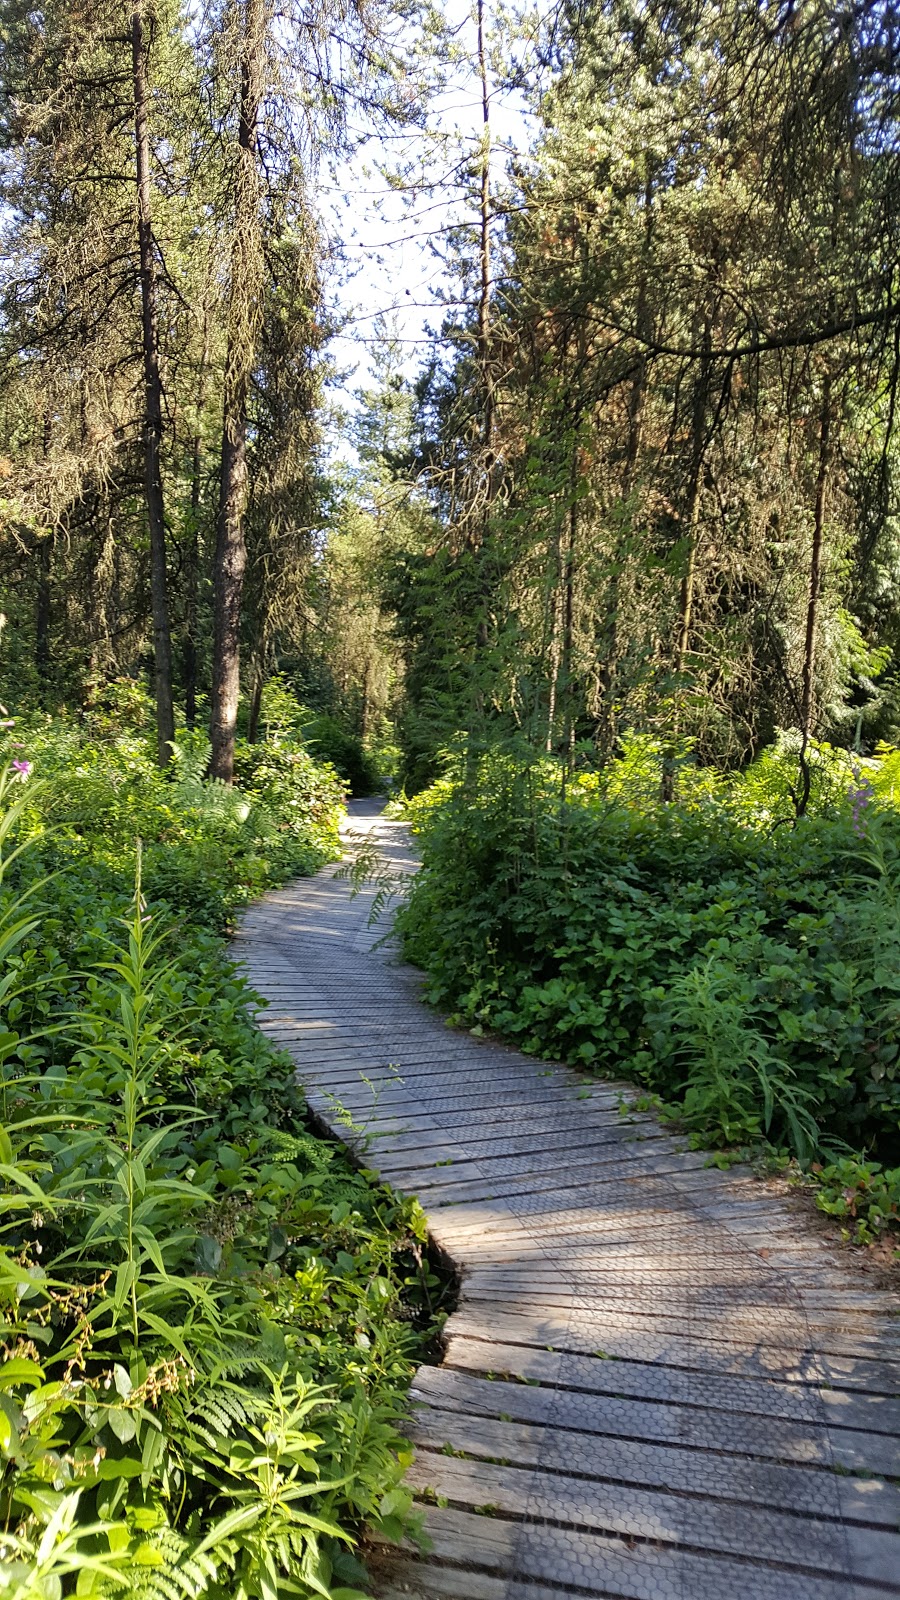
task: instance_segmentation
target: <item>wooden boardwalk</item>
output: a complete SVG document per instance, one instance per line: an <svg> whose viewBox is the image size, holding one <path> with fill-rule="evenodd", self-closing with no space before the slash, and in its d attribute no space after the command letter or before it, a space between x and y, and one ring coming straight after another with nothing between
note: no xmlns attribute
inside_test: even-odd
<svg viewBox="0 0 900 1600"><path fill-rule="evenodd" d="M748 1174L710 1169L649 1117L620 1110L628 1092L602 1083L584 1088L570 1071L449 1029L418 998L420 980L367 925L371 894L356 899L331 869L266 897L245 918L237 951L270 1004L261 1026L293 1054L312 1107L397 1189L420 1196L435 1240L455 1262L463 1280L441 1367L421 1369L414 1380L415 1486L421 1490L432 1549L425 1558L399 1552L387 1562L384 1591L477 1600L563 1600L566 1595L633 1600L870 1600L900 1593L900 1485L900 1405L900 1321L895 1297L866 1289L847 1262ZM354 807L354 831L370 830L396 866L412 866L405 830L365 804Z"/></svg>

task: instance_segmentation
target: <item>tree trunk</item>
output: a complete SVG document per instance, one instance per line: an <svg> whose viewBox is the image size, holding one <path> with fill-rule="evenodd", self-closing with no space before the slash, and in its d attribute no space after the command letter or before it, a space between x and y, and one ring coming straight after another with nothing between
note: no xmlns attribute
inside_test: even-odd
<svg viewBox="0 0 900 1600"><path fill-rule="evenodd" d="M167 590L165 518L161 471L161 451L163 428L162 389L159 354L156 263L152 227L148 95L143 0L134 0L131 16L131 28L138 209L138 230L142 315L142 346L145 394L143 427L145 491L150 547L151 599L154 647L154 678L157 731L157 758L161 768L171 761L174 735L174 716L172 678L172 653Z"/></svg>
<svg viewBox="0 0 900 1600"><path fill-rule="evenodd" d="M820 600L825 497L829 459L831 418L831 375L824 380L820 425L818 466L815 492L813 538L810 566L801 699L801 730L805 747L812 733L814 698L814 681L819 604Z"/></svg>
<svg viewBox="0 0 900 1600"><path fill-rule="evenodd" d="M707 320L703 337L703 353L693 399L692 418L692 438L689 486L685 521L688 545L686 565L681 586L679 627L676 657L676 670L679 675L684 672L689 648L692 624L696 573L697 541L704 457L706 417L710 380L711 329Z"/></svg>
<svg viewBox="0 0 900 1600"><path fill-rule="evenodd" d="M266 676L266 668L267 646L263 640L257 654L254 667L253 682L248 714L247 735L248 743L255 744L258 740L259 725L263 690Z"/></svg>
<svg viewBox="0 0 900 1600"><path fill-rule="evenodd" d="M485 695L482 674L490 642L488 583L484 579L494 487L494 409L495 405L490 346L491 240L491 203L490 180L491 139L490 97L485 40L485 0L477 0L477 50L482 112L479 215L479 262L480 280L478 310L477 359L481 388L481 452L467 509L468 541L476 562L479 614L475 629L469 769L473 753L471 735L476 727L483 727L485 716Z"/></svg>
<svg viewBox="0 0 900 1600"><path fill-rule="evenodd" d="M184 558L184 625L182 643L182 671L184 683L184 700L186 724L191 731L195 726L197 706L198 657L197 646L197 623L199 584L199 534L197 526L192 516Z"/></svg>
<svg viewBox="0 0 900 1600"><path fill-rule="evenodd" d="M217 519L214 588L214 628L210 775L227 783L233 782L235 737L240 684L240 628L243 586L247 560L244 519L247 491L247 425L251 373L258 340L260 259L256 140L262 84L265 34L264 0L245 0L242 48L238 145L234 201L235 232L232 253L223 413L219 502Z"/></svg>
<svg viewBox="0 0 900 1600"><path fill-rule="evenodd" d="M37 554L38 558L38 582L35 613L35 640L34 661L39 675L44 679L50 665L51 655L50 637L51 617L51 577L54 536L52 532L39 539Z"/></svg>
<svg viewBox="0 0 900 1600"><path fill-rule="evenodd" d="M566 745L566 760L570 769L574 769L575 746L574 661L574 608L576 552L578 521L578 451L579 435L576 427L573 443L570 477L570 499L567 532L568 536L565 560L563 644L563 665L562 672L566 711L565 723Z"/></svg>
<svg viewBox="0 0 900 1600"><path fill-rule="evenodd" d="M490 356L491 228L490 163L491 143L490 99L484 33L484 0L477 0L477 43L482 110L482 143L480 185L480 289L478 315L478 345L483 391L483 429L484 469L487 476L485 518L489 512L493 457L495 398Z"/></svg>
<svg viewBox="0 0 900 1600"><path fill-rule="evenodd" d="M643 353L639 358L631 388L628 407L629 424L623 485L623 494L626 499L631 492L642 443L647 373L647 356ZM654 213L653 209L654 189L654 173L648 169L645 177L644 192L644 229L641 271L636 308L636 325L640 337L649 337L652 327L648 309L648 281L653 235Z"/></svg>
<svg viewBox="0 0 900 1600"><path fill-rule="evenodd" d="M363 681L360 714L360 735L363 741L367 739L370 731L371 703L372 656L367 654Z"/></svg>
<svg viewBox="0 0 900 1600"><path fill-rule="evenodd" d="M681 585L675 667L678 679L683 676L686 667L692 629L696 573L697 546L706 432L706 418L711 375L711 328L708 318L704 327L699 373L693 394L690 464L684 522L687 542L686 563ZM676 749L680 726L680 708L677 702L673 718L673 738L663 756L661 798L666 803L673 802L675 795ZM676 686L676 697L681 690Z"/></svg>
<svg viewBox="0 0 900 1600"><path fill-rule="evenodd" d="M43 688L51 658L50 636L52 595L51 586L53 549L55 541L55 533L53 529L38 541L37 553L38 559L38 582L35 612L35 643L34 660ZM44 415L43 432L43 455L46 462L49 453L51 438L51 422L49 411Z"/></svg>
<svg viewBox="0 0 900 1600"><path fill-rule="evenodd" d="M613 706L615 691L619 637L620 584L627 534L616 539L609 584L606 614L603 626L598 677L600 693L595 743L604 761L611 756L616 733ZM622 486L622 499L627 501L632 492L643 441L644 420L648 367L646 355L640 355L628 397L628 430ZM636 324L639 335L648 336L651 330L647 301L648 278L653 229L653 171L647 170L644 188L644 232L643 255L636 310Z"/></svg>
<svg viewBox="0 0 900 1600"><path fill-rule="evenodd" d="M549 670L547 724L545 747L548 754L552 753L555 746L556 732L557 701L562 660L562 644L564 628L563 575L563 544L561 527L557 525L555 556L555 576L549 596L549 617L550 627L549 650Z"/></svg>
<svg viewBox="0 0 900 1600"><path fill-rule="evenodd" d="M204 307L204 332L196 402L197 410L197 424L192 443L190 508L188 536L184 549L184 599L182 657L186 720L188 728L193 729L196 721L198 670L197 630L198 624L200 558L200 516L202 461L203 456L201 422L205 398L209 351L208 308Z"/></svg>

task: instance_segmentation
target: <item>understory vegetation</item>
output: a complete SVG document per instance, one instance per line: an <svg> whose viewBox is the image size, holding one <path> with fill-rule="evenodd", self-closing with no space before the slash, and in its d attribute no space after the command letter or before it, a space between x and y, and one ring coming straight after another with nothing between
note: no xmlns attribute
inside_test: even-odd
<svg viewBox="0 0 900 1600"><path fill-rule="evenodd" d="M0 1312L0 1594L18 1600L53 1600L62 1593L269 1600L288 1594L349 1597L367 1584L353 1547L364 1523L395 1537L409 1526L410 1495L400 1486L407 1455L397 1426L410 1371L422 1356L435 1317L437 1284L427 1262L422 1212L351 1168L340 1150L310 1133L290 1062L254 1026L255 995L227 958L222 932L236 909L279 877L314 870L335 853L343 784L292 740L237 749L241 788L203 781L207 753L198 738L178 742L171 776L159 773L137 694L121 686L83 720L25 721L7 732L0 789Z"/></svg>
<svg viewBox="0 0 900 1600"><path fill-rule="evenodd" d="M894 750L862 764L824 745L812 752L810 806L798 822L791 806L798 765L789 741L730 777L680 761L678 804L658 805L662 752L652 739L624 740L621 758L601 773L569 774L564 764L500 751L462 762L408 808L424 845L424 865L399 916L408 955L430 973L429 997L471 1028L501 1033L528 1051L566 1059L591 1072L630 1078L658 1097L699 1145L787 1150L818 1179L818 1201L861 1239L870 1239L900 1220L900 757Z"/></svg>

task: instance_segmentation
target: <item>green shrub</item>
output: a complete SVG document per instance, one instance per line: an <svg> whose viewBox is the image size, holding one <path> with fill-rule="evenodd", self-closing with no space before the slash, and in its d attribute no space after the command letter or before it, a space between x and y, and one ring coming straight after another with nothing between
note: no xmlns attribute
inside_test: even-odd
<svg viewBox="0 0 900 1600"><path fill-rule="evenodd" d="M814 1164L811 1173L815 1188L816 1203L820 1210L846 1224L844 1232L861 1243L870 1243L888 1230L900 1226L900 1167L887 1171L877 1161L864 1161L854 1157L844 1157L828 1165Z"/></svg>
<svg viewBox="0 0 900 1600"><path fill-rule="evenodd" d="M376 753L368 747L359 734L347 729L338 718L323 713L312 717L305 727L304 736L316 759L328 761L347 782L354 797L362 797L374 794L383 787L384 776Z"/></svg>
<svg viewBox="0 0 900 1600"><path fill-rule="evenodd" d="M389 774L396 755L383 741L365 740L339 716L323 711L312 711L299 700L285 677L276 673L267 682L263 690L260 721L270 751L288 750L308 752L306 757L333 770L348 785L352 796L368 796L380 790ZM254 746L244 755L247 760Z"/></svg>
<svg viewBox="0 0 900 1600"><path fill-rule="evenodd" d="M627 1075L676 1104L697 1141L735 1145L765 1138L808 1159L819 1146L872 1148L891 1161L900 1135L900 830L895 812L878 799L881 770L874 766L864 805L849 762L825 750L815 812L792 827L784 813L787 757L774 751L743 778L697 780L682 803L662 807L653 793L642 749L635 794L630 799L624 770L566 780L552 762L523 763L497 753L448 777L409 808L423 843L424 865L400 918L407 953L428 971L430 996L469 1024L496 1029L529 1051L562 1057L598 1072Z"/></svg>
<svg viewBox="0 0 900 1600"><path fill-rule="evenodd" d="M289 876L311 872L340 853L338 830L343 811L344 784L332 767L319 765L302 746L238 745L236 760L238 783L231 787L205 779L210 749L205 736L180 732L172 771L163 775L155 764L153 737L103 723L103 737L91 732L92 717L80 726L61 718L36 719L16 732L41 783L41 802L30 807L25 821L39 842L45 871L68 868L126 887L133 872L135 838L144 841L144 884L149 897L216 929L225 927L235 909Z"/></svg>
<svg viewBox="0 0 900 1600"><path fill-rule="evenodd" d="M255 766L238 794L205 784L200 742L181 752L173 779L159 777L140 738L117 727L92 740L86 730L55 722L16 735L42 778L0 769L0 1307L0 1597L133 1593L154 1599L292 1594L350 1596L365 1580L351 1547L364 1521L395 1537L408 1526L409 1496L401 1485L407 1450L398 1425L409 1375L422 1356L439 1288L427 1263L422 1212L350 1168L340 1152L307 1133L292 1064L252 1025L256 999L227 959L219 927L246 895L302 859L312 869L332 850L341 787L306 756L272 776ZM131 831L139 822L150 841L142 852ZM10 851L14 831L28 848Z"/></svg>

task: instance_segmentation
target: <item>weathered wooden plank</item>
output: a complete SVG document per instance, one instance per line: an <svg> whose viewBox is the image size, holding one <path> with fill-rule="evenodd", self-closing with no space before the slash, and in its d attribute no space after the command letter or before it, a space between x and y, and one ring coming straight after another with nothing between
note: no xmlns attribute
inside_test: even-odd
<svg viewBox="0 0 900 1600"><path fill-rule="evenodd" d="M464 1593L471 1600L507 1600L507 1580L466 1568L428 1561L414 1560L404 1555L398 1556L391 1552L386 1559L387 1582L381 1582L378 1564L373 1571L373 1587L378 1600L418 1600L422 1597L433 1597L437 1600L453 1600ZM531 1600L567 1600L563 1590L535 1587ZM386 1562L383 1553L380 1562Z"/></svg>
<svg viewBox="0 0 900 1600"><path fill-rule="evenodd" d="M873 1325L900 1340L900 1321L891 1312L891 1299L886 1295L861 1293L840 1283L836 1288L799 1288L779 1275L759 1272L752 1279L745 1275L726 1274L700 1286L692 1273L666 1272L661 1265L656 1275L623 1271L593 1271L583 1265L573 1267L563 1262L551 1269L511 1265L474 1268L462 1277L468 1292L483 1284L486 1294L520 1291L531 1284L538 1290L563 1283L576 1291L592 1294L600 1300L626 1299L636 1304L661 1293L683 1305L694 1305L701 1314L706 1307L735 1307L747 1304L796 1307L834 1315L865 1328Z"/></svg>
<svg viewBox="0 0 900 1600"><path fill-rule="evenodd" d="M511 1146L520 1142L507 1137L476 1144L457 1145L452 1174L434 1158L427 1147L417 1149L413 1158L411 1149L401 1150L384 1156L380 1164L385 1172L402 1172L406 1180L421 1185L436 1181L466 1182L471 1170L481 1171L489 1161L491 1173L498 1177L524 1174L532 1178L568 1170L573 1160L583 1163L601 1163L605 1160L621 1160L624 1150L640 1155L648 1147L655 1151L678 1148L663 1135L639 1136L625 1141L618 1127L611 1125L595 1129L578 1128L535 1143L534 1148L511 1151Z"/></svg>
<svg viewBox="0 0 900 1600"><path fill-rule="evenodd" d="M684 1405L701 1405L721 1410L817 1422L900 1437L900 1402L896 1399L778 1381L768 1378L699 1374L680 1368L560 1353L527 1346L450 1337L445 1356L447 1365L480 1374L491 1373L555 1387Z"/></svg>
<svg viewBox="0 0 900 1600"><path fill-rule="evenodd" d="M644 1325L636 1327L617 1319L599 1317L577 1307L511 1313L495 1306L483 1312L465 1304L451 1317L447 1331L451 1335L509 1344L517 1343L616 1360L633 1360L706 1372L753 1377L768 1376L787 1383L826 1385L896 1398L900 1389L900 1366L864 1355L848 1358L811 1349L808 1335L787 1345L748 1338L742 1343L717 1337L701 1325L660 1330Z"/></svg>
<svg viewBox="0 0 900 1600"><path fill-rule="evenodd" d="M583 1186L586 1177L594 1174L601 1179L633 1174L637 1163L642 1172L658 1172L667 1154L676 1155L680 1153L676 1142L663 1139L625 1142L612 1130L583 1140L572 1139L568 1151L534 1152L487 1156L459 1157L453 1162L452 1172L444 1162L439 1168L434 1162L412 1164L396 1158L384 1170L402 1174L406 1183L414 1185L418 1190L453 1191L465 1196L467 1181L488 1171L493 1181L504 1186L511 1193L532 1193L539 1183L545 1196L576 1185ZM577 1166L579 1175L576 1179L570 1176ZM434 1198L440 1204L440 1196L435 1192Z"/></svg>
<svg viewBox="0 0 900 1600"><path fill-rule="evenodd" d="M731 1463L723 1475L721 1459L716 1453L609 1437L541 1424L528 1425L422 1407L415 1411L409 1427L410 1438L424 1450L458 1454L548 1472L664 1490L676 1489L712 1498L737 1501L810 1516L877 1524L896 1532L900 1524L900 1491L882 1478L861 1479L825 1471L747 1460Z"/></svg>
<svg viewBox="0 0 900 1600"><path fill-rule="evenodd" d="M558 1314L586 1311L606 1327L639 1336L648 1332L694 1338L701 1327L702 1338L727 1345L814 1346L819 1352L833 1356L898 1360L897 1330L882 1320L841 1319L824 1312L812 1323L800 1307L786 1307L773 1302L728 1306L719 1301L689 1303L680 1295L642 1297L636 1305L625 1300L575 1292L557 1280L553 1289L523 1284L522 1288L478 1286L468 1279L462 1286L460 1309L471 1305L476 1315L490 1314L495 1308L502 1314Z"/></svg>
<svg viewBox="0 0 900 1600"><path fill-rule="evenodd" d="M556 1389L500 1379L491 1380L443 1367L419 1369L411 1393L413 1401L444 1411L461 1411L468 1415L540 1424L544 1427L579 1430L633 1441L684 1446L694 1452L711 1451L723 1477L732 1469L728 1461L723 1472L720 1456L750 1456L762 1461L805 1464L829 1470L885 1476L896 1472L898 1455L895 1436L826 1425L826 1419L799 1422L769 1415L721 1411L705 1406L688 1406L574 1390Z"/></svg>
<svg viewBox="0 0 900 1600"><path fill-rule="evenodd" d="M490 1508L506 1516L544 1520L585 1530L696 1548L725 1555L786 1562L815 1571L876 1583L890 1584L900 1571L900 1534L813 1516L793 1517L761 1507L671 1493L508 1466L462 1460L419 1449L410 1476L417 1488L438 1494L465 1509Z"/></svg>
<svg viewBox="0 0 900 1600"><path fill-rule="evenodd" d="M793 1569L786 1565L728 1559L663 1545L620 1539L569 1528L562 1529L474 1515L450 1507L425 1509L425 1525L432 1549L432 1559L474 1566L489 1572L511 1574L519 1583L517 1597L529 1593L531 1581L574 1587L579 1593L609 1600L879 1600L884 1600L885 1588Z"/></svg>
<svg viewBox="0 0 900 1600"><path fill-rule="evenodd" d="M458 1148L471 1153L473 1159L502 1154L513 1145L538 1151L566 1150L573 1141L589 1140L596 1136L616 1138L622 1124L616 1114L597 1111L585 1115L577 1104L566 1118L556 1114L552 1121L543 1121L536 1127L531 1123L524 1139L515 1124L505 1124L503 1133L499 1135L476 1127L467 1131L464 1137L457 1134L454 1141ZM412 1135L397 1143L391 1149L391 1160L402 1164L409 1154L427 1156L427 1146L420 1145ZM627 1123L632 1133L644 1138L668 1137L663 1130L642 1124L638 1127Z"/></svg>

